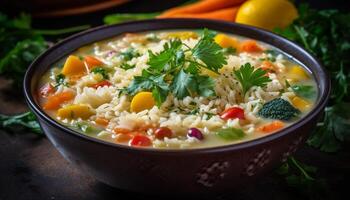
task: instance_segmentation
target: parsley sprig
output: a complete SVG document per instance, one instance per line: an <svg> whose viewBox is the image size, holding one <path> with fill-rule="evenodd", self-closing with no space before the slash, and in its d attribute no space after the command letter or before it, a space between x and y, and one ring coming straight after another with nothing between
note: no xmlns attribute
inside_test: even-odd
<svg viewBox="0 0 350 200"><path fill-rule="evenodd" d="M249 63L245 63L247 64L242 65L239 70L234 71L234 74L240 83L242 88L243 96L254 86L258 86L263 87L267 85L267 83L271 81L270 77L265 76L267 72L266 71L259 68L258 69L254 69L254 67Z"/></svg>
<svg viewBox="0 0 350 200"><path fill-rule="evenodd" d="M165 43L161 52L157 53L148 50L150 60L146 63L150 66L142 72L141 76L136 76L129 86L125 90L128 94L133 95L142 90L151 91L155 100L159 106L164 102L169 93L172 93L177 99L182 99L188 96L202 96L207 97L216 95L214 90L215 82L211 77L200 74L201 68L205 68L214 72L218 73L218 70L225 64L227 64L223 50L219 45L215 43L213 38L215 35L205 28L201 38L196 45L192 48L183 43L178 38Z"/></svg>

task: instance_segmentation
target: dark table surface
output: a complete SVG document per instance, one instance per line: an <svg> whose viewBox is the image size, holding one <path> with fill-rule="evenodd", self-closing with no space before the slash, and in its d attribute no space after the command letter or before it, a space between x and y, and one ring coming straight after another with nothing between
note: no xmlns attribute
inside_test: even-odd
<svg viewBox="0 0 350 200"><path fill-rule="evenodd" d="M18 133L10 134L0 129L0 200L9 200L16 199L20 200L39 199L80 199L84 200L97 199L147 199L151 198L156 199L173 198L172 195L166 197L154 196L132 193L116 189L99 182L88 174L75 168L66 161L62 157L46 138L41 138L33 134ZM348 148L336 154L330 154L322 153L305 145L296 152L296 158L308 164L318 167L318 177L326 178L328 188L333 199L338 199L348 196L348 184L347 180L350 180L350 150ZM209 198L214 199L240 199L244 200L253 199L306 199L306 196L301 195L298 191L287 186L282 177L273 172L267 174L255 182L243 187L229 191L225 194L219 194ZM107 14L115 12L144 12L158 11L185 1L183 0L169 1L151 0L147 3L147 0L140 0L119 7L96 13L83 16L55 19L55 23L49 23L53 20L41 19L34 20L34 25L38 27L60 27L79 24L87 24L98 25L102 23L102 17ZM22 112L27 109L20 91L14 91L9 88L9 83L0 77L0 113L4 113L9 114ZM314 6L325 8L336 5L334 0L332 3L313 4ZM7 10L10 14L14 11Z"/></svg>

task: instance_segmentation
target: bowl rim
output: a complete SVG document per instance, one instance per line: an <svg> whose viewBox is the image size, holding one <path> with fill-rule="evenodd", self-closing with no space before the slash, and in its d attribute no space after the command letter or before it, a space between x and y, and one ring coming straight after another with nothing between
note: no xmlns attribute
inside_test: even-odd
<svg viewBox="0 0 350 200"><path fill-rule="evenodd" d="M95 144L104 145L113 148L119 148L119 150L149 153L162 153L173 154L186 153L199 154L238 150L247 148L261 144L270 142L289 134L303 126L316 117L320 113L321 113L326 105L330 95L331 82L327 73L318 60L299 45L283 37L266 30L246 25L215 20L199 19L182 19L175 18L171 19L160 19L142 20L123 23L112 25L102 25L70 36L60 41L46 50L31 63L25 74L23 85L24 92L26 101L30 108L38 118L39 121L43 120L47 123L64 132L73 136ZM323 95L318 97L312 110L307 114L293 124L281 130L269 135L258 138L237 143L218 146L198 148L180 149L143 148L133 147L122 144L113 143L82 134L57 122L42 110L42 109L36 102L31 90L32 86L33 76L36 72L40 61L54 50L62 46L69 42L77 39L84 35L95 32L102 31L107 28L147 24L168 23L177 23L178 28L168 28L162 29L158 28L150 29L151 31L160 30L183 29L180 24L187 23L198 23L203 24L204 27L209 24L213 25L214 24L220 27L233 27L255 32L256 34L260 34L280 41L300 52L305 58L306 60L310 60L321 75L320 81L324 83L324 90ZM268 43L263 40L259 40L277 48L279 47ZM98 41L102 41L111 37L107 37L105 38ZM116 36L120 35L127 32L125 32L114 35ZM319 93L320 95L322 89L318 88ZM241 34L241 36L249 38L250 37ZM137 32L144 32L139 30ZM310 68L306 66L309 71Z"/></svg>

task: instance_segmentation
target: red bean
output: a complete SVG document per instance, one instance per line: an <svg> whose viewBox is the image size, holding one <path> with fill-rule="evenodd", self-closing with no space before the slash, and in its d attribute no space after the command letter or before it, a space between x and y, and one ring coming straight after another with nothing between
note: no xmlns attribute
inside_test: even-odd
<svg viewBox="0 0 350 200"><path fill-rule="evenodd" d="M202 133L199 129L195 128L192 128L188 129L188 134L186 134L190 137L194 137L198 139L199 140L203 140L204 138L204 137Z"/></svg>
<svg viewBox="0 0 350 200"><path fill-rule="evenodd" d="M166 127L160 127L156 129L155 132L155 137L158 139L164 139L166 137L170 138L173 134L171 130L172 129L170 129Z"/></svg>

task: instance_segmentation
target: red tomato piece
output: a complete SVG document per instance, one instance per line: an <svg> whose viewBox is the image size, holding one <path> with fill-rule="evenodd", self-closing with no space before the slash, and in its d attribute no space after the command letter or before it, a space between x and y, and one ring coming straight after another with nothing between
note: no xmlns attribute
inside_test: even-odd
<svg viewBox="0 0 350 200"><path fill-rule="evenodd" d="M229 119L233 119L237 118L245 120L243 119L245 119L244 110L242 108L236 107L232 107L228 109L223 112L220 117L223 119L227 120Z"/></svg>
<svg viewBox="0 0 350 200"><path fill-rule="evenodd" d="M99 87L109 86L113 85L109 82L110 81L104 80L91 86L92 87L96 89Z"/></svg>
<svg viewBox="0 0 350 200"><path fill-rule="evenodd" d="M133 146L150 146L152 143L151 139L146 136L141 134L138 134L134 136L130 142L130 145Z"/></svg>
<svg viewBox="0 0 350 200"><path fill-rule="evenodd" d="M170 138L171 137L173 133L172 133L171 129L170 129L166 127L160 127L156 129L155 132L155 137L158 139L164 139L166 137Z"/></svg>

